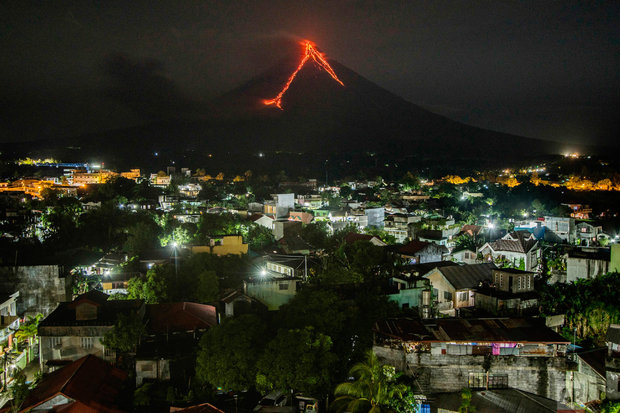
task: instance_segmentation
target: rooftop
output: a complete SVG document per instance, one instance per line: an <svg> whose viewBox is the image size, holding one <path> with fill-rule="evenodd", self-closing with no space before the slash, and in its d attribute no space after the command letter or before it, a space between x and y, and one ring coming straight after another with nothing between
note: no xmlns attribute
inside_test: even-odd
<svg viewBox="0 0 620 413"><path fill-rule="evenodd" d="M494 263L483 263L481 264L476 264L453 266L446 266L437 269L456 290L478 287L482 281L491 281L492 277L492 272L497 269Z"/></svg>
<svg viewBox="0 0 620 413"><path fill-rule="evenodd" d="M147 305L146 312L147 322L147 330L152 334L164 334L168 333L189 331L202 330L215 326L217 323L217 313L214 306L188 302L178 302L174 303L152 304Z"/></svg>
<svg viewBox="0 0 620 413"><path fill-rule="evenodd" d="M23 402L21 412L27 411L59 395L63 395L75 401L70 405L79 411L118 412L122 411L115 405L117 398L120 394L122 385L128 375L121 370L113 367L104 361L92 355L88 355L77 360L45 377Z"/></svg>
<svg viewBox="0 0 620 413"><path fill-rule="evenodd" d="M449 318L429 320L422 320L407 318L391 318L375 323L374 330L381 335L406 341L451 342L461 342L465 343L480 342L536 343L557 344L569 344L569 341L545 326L544 321L536 319L516 318L487 318L475 319Z"/></svg>

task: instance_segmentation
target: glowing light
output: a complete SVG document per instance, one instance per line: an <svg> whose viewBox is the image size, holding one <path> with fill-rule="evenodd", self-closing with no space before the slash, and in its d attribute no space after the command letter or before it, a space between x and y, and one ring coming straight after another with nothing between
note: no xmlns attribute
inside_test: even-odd
<svg viewBox="0 0 620 413"><path fill-rule="evenodd" d="M282 89L274 99L269 99L262 101L266 105L274 105L280 109L282 109L282 98L299 72L308 60L312 59L336 81L341 85L344 86L344 84L338 77L327 61L323 53L318 51L313 43L306 40L301 43L304 47L304 54L299 64L295 70L290 76Z"/></svg>
<svg viewBox="0 0 620 413"><path fill-rule="evenodd" d="M262 269L260 273L261 277L262 277L266 276L267 272L265 269Z"/></svg>

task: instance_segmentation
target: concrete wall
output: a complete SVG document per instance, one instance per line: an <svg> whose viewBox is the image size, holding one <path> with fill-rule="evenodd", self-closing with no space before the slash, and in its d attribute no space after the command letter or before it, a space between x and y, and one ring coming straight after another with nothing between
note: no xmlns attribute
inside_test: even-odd
<svg viewBox="0 0 620 413"><path fill-rule="evenodd" d="M19 291L19 296L17 300L17 314L34 315L41 313L45 315L49 314L61 302L71 301L72 297L72 281L69 275L61 276L61 268L56 265L42 265L36 266L4 267L0 269L0 289L7 291Z"/></svg>
<svg viewBox="0 0 620 413"><path fill-rule="evenodd" d="M278 310L283 305L287 303L295 296L297 289L297 282L302 281L297 279L285 279L281 280L275 279L274 280L270 280L250 282L245 283L244 293L251 297L256 299L265 305L270 310Z"/></svg>
<svg viewBox="0 0 620 413"><path fill-rule="evenodd" d="M428 353L406 353L401 349L378 346L374 346L373 350L382 362L395 366L397 370L416 377L415 387L420 386L423 392L456 392L468 386L470 373L484 373L483 364L486 356L462 355L435 355ZM487 356L491 360L490 374L506 374L508 378L508 386L514 388L533 393L559 401L565 401L572 397L572 384L567 379L568 363L566 359L562 357L491 356Z"/></svg>
<svg viewBox="0 0 620 413"><path fill-rule="evenodd" d="M584 258L577 258L567 257L567 282L571 282L581 278L593 278L608 271L609 265L609 261L601 260L596 260Z"/></svg>

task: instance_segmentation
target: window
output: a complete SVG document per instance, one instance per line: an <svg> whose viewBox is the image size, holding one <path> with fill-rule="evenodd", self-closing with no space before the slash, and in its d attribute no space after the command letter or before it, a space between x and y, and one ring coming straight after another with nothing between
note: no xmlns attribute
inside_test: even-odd
<svg viewBox="0 0 620 413"><path fill-rule="evenodd" d="M522 277L519 276L518 279L518 290L521 290L522 288Z"/></svg>
<svg viewBox="0 0 620 413"><path fill-rule="evenodd" d="M288 283L280 283L279 286L279 290L288 290Z"/></svg>
<svg viewBox="0 0 620 413"><path fill-rule="evenodd" d="M451 301L452 301L452 293L447 291L444 291L444 300Z"/></svg>
<svg viewBox="0 0 620 413"><path fill-rule="evenodd" d="M53 348L57 348L62 347L62 337L51 337L50 340L50 346Z"/></svg>
<svg viewBox="0 0 620 413"><path fill-rule="evenodd" d="M104 351L104 356L108 357L112 357L114 355L114 351L111 348L107 347L106 347Z"/></svg>
<svg viewBox="0 0 620 413"><path fill-rule="evenodd" d="M92 348L93 348L94 341L93 337L81 337L81 347L84 349L88 350Z"/></svg>
<svg viewBox="0 0 620 413"><path fill-rule="evenodd" d="M527 289L530 290L531 288L531 281L532 277L533 276L529 275L527 277Z"/></svg>
<svg viewBox="0 0 620 413"><path fill-rule="evenodd" d="M459 292L458 295L458 301L463 302L468 301L469 297L469 296L468 292Z"/></svg>

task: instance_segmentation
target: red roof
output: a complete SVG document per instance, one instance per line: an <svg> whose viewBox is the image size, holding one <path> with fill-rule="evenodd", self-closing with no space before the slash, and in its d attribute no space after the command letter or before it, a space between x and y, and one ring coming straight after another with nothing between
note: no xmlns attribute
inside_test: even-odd
<svg viewBox="0 0 620 413"><path fill-rule="evenodd" d="M208 403L204 403L202 404L188 407L184 408L170 407L170 412L199 413L225 413L221 410Z"/></svg>
<svg viewBox="0 0 620 413"><path fill-rule="evenodd" d="M408 243L400 247L398 251L402 254L407 255L413 255L417 253L428 246L432 244L427 242L417 240L413 240Z"/></svg>
<svg viewBox="0 0 620 413"><path fill-rule="evenodd" d="M121 386L127 377L126 373L119 369L113 367L103 360L91 355L87 355L56 371L45 377L23 402L21 412L25 412L60 395L73 399L73 403L59 406L56 411L69 412L124 412L116 406L116 400L121 390Z"/></svg>
<svg viewBox="0 0 620 413"><path fill-rule="evenodd" d="M159 334L207 329L217 324L217 312L214 306L188 302L178 302L175 303L151 304L147 306L147 316L148 322L147 327L150 333Z"/></svg>

